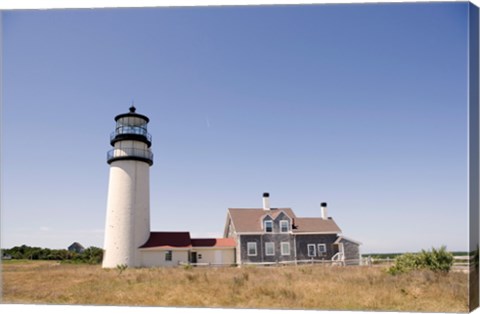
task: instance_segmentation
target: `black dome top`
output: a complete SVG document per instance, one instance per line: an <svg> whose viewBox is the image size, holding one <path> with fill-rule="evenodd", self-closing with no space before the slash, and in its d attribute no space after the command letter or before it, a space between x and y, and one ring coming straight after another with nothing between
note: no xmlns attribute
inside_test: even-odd
<svg viewBox="0 0 480 314"><path fill-rule="evenodd" d="M135 113L136 109L133 105L129 108L129 112L127 113L120 114L115 117L115 121L117 121L121 118L128 117L135 117L140 118L146 121L147 124L149 122L149 118L146 116L141 114Z"/></svg>

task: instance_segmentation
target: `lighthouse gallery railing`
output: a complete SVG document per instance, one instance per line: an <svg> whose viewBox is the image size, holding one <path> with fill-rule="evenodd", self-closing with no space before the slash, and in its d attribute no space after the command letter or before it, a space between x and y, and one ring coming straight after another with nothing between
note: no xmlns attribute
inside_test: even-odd
<svg viewBox="0 0 480 314"><path fill-rule="evenodd" d="M117 127L115 131L111 133L110 138L110 140L112 140L118 135L132 134L145 136L150 143L152 140L152 136L148 133L146 128L142 127L134 126L120 126L122 127Z"/></svg>
<svg viewBox="0 0 480 314"><path fill-rule="evenodd" d="M117 158L128 157L136 157L149 160L153 160L153 153L149 150L133 148L117 148L111 150L107 152L107 160L110 161L113 159Z"/></svg>

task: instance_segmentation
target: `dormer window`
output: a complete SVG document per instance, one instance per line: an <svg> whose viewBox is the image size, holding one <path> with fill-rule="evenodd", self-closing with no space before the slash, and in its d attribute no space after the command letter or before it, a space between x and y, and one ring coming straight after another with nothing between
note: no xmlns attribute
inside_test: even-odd
<svg viewBox="0 0 480 314"><path fill-rule="evenodd" d="M264 222L264 228L265 232L269 232L269 233L273 232L273 221L269 220L268 220Z"/></svg>
<svg viewBox="0 0 480 314"><path fill-rule="evenodd" d="M289 232L289 221L287 220L281 220L280 223L280 232L285 233Z"/></svg>

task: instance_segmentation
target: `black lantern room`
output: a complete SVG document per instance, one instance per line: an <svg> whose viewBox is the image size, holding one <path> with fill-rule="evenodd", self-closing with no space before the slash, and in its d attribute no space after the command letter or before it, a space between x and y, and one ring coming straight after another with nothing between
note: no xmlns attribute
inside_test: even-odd
<svg viewBox="0 0 480 314"><path fill-rule="evenodd" d="M129 112L117 115L115 119L116 124L115 131L110 134L110 142L114 149L110 150L107 155L107 161L109 165L116 160L132 160L143 161L151 165L153 164L153 155L150 148L152 141L151 135L147 132L147 125L149 121L148 117L144 115L136 113L136 109L133 105L129 108Z"/></svg>

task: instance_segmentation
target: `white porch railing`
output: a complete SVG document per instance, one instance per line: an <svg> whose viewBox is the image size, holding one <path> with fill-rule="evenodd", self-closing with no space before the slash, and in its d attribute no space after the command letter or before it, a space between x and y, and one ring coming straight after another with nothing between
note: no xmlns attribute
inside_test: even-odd
<svg viewBox="0 0 480 314"><path fill-rule="evenodd" d="M344 253L341 252L337 252L331 259L333 265L345 266L345 257Z"/></svg>

